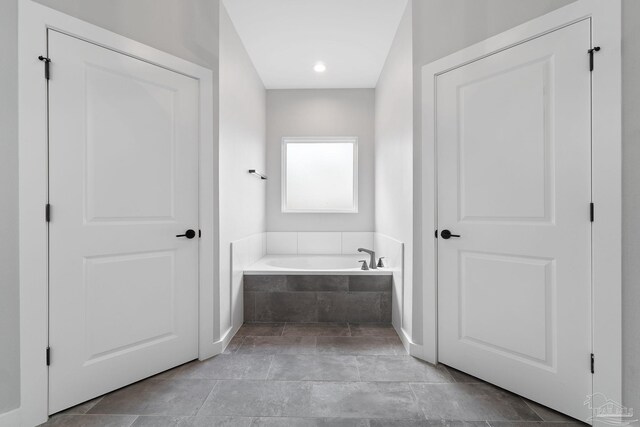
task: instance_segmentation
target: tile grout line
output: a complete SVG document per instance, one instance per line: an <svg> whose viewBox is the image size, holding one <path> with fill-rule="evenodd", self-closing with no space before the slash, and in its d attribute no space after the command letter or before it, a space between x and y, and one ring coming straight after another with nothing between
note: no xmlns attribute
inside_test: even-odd
<svg viewBox="0 0 640 427"><path fill-rule="evenodd" d="M425 420L429 420L423 408L422 409L422 405L419 404L419 400L415 391L413 388L413 387L412 383L408 382L407 384L415 400L415 402L419 409L425 419Z"/></svg>
<svg viewBox="0 0 640 427"><path fill-rule="evenodd" d="M442 366L445 372L451 380L450 383L454 384L457 383L457 382L453 375L449 370L446 365L439 363L435 365L432 365L437 368L438 365Z"/></svg>
<svg viewBox="0 0 640 427"><path fill-rule="evenodd" d="M218 385L220 381L221 380L215 380L214 386L213 386L211 390L203 401L203 402L196 412L195 417L198 417L200 413L200 412L205 405L206 403L209 399Z"/></svg>
<svg viewBox="0 0 640 427"><path fill-rule="evenodd" d="M270 360L269 367L267 371L267 374L265 378L265 381L269 381L269 375L276 355L275 354L271 354L273 355L270 355Z"/></svg>
<svg viewBox="0 0 640 427"><path fill-rule="evenodd" d="M90 410L94 408L97 404L99 404L102 399L103 399L105 395L102 395L95 399L96 401L81 414L83 415L87 415Z"/></svg>
<svg viewBox="0 0 640 427"><path fill-rule="evenodd" d="M240 336L240 342L237 348L229 353L229 354L234 355L232 354L237 354L242 346L244 345L244 343L246 336Z"/></svg>
<svg viewBox="0 0 640 427"><path fill-rule="evenodd" d="M455 370L455 368L451 368L448 366L441 363L440 363L447 371L453 379L454 383L459 384L481 384L485 383L483 381L461 371L458 371L468 376L475 378L475 380L473 381L461 381L455 378L451 369Z"/></svg>
<svg viewBox="0 0 640 427"><path fill-rule="evenodd" d="M359 364L358 355L354 355L353 357L354 357L356 363L356 368L358 375L358 382L362 382L362 378L361 373L359 368Z"/></svg>
<svg viewBox="0 0 640 427"><path fill-rule="evenodd" d="M528 408L537 416L541 419L539 420L544 422L546 421L542 415L540 415L536 409L529 403L528 399L523 399L525 398L520 397Z"/></svg>

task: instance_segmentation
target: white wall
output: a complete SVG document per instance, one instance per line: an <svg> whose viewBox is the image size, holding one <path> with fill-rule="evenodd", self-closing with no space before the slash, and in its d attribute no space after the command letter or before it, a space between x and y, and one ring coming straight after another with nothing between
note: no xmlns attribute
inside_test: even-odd
<svg viewBox="0 0 640 427"><path fill-rule="evenodd" d="M231 246L231 242L248 236L266 231L265 199L266 195L266 182L248 173L248 169L265 170L266 164L265 136L266 116L266 91L237 33L225 8L221 4L220 19L220 95L219 149L220 211L219 215L220 261L220 332L223 337L232 326Z"/></svg>
<svg viewBox="0 0 640 427"><path fill-rule="evenodd" d="M373 89L325 89L299 90L267 90L267 97L267 210L267 230L272 231L372 231L374 226L374 112L375 94ZM359 212L350 214L310 214L292 213L282 214L281 209L281 141L284 136L291 137L320 136L358 136L358 160Z"/></svg>
<svg viewBox="0 0 640 427"><path fill-rule="evenodd" d="M229 338L237 332L244 323L244 294L243 289L244 271L250 266L266 255L266 233L257 233L231 242L231 303L232 333Z"/></svg>
<svg viewBox="0 0 640 427"><path fill-rule="evenodd" d="M412 6L409 2L402 18L376 88L375 107L375 231L404 243L404 272L411 272L413 264L413 113L412 24ZM404 299L404 305L394 301L394 307L400 308L399 319L394 315L394 326L402 328L409 338L412 334L412 274L405 274L402 283L394 283L394 298L400 297Z"/></svg>
<svg viewBox="0 0 640 427"><path fill-rule="evenodd" d="M186 1L166 0L48 0L35 0L35 1L137 41L211 69L217 78L218 60L218 26L219 0L190 0Z"/></svg>
<svg viewBox="0 0 640 427"><path fill-rule="evenodd" d="M636 0L623 0L623 36L622 40L623 70L622 82L623 104L623 198L622 239L623 251L622 268L623 288L622 293L623 337L623 404L635 409L636 419L640 413L640 262L640 224L638 220L640 209L640 83L639 75L640 65L640 26L637 22L640 18L640 3Z"/></svg>
<svg viewBox="0 0 640 427"><path fill-rule="evenodd" d="M0 61L0 413L16 408L19 404L20 395L19 372L19 299L18 258L18 147L17 110L18 100L17 81L18 75L17 66L17 0L3 0L0 16L0 51L3 57Z"/></svg>

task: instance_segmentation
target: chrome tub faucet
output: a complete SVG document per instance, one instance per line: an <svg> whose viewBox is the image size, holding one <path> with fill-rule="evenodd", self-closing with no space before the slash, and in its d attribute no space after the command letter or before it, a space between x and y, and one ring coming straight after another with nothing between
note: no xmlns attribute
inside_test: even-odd
<svg viewBox="0 0 640 427"><path fill-rule="evenodd" d="M377 267L375 257L375 253L373 250L369 250L364 248L358 248L358 252L363 252L369 254L370 258L369 267L371 269L377 269Z"/></svg>

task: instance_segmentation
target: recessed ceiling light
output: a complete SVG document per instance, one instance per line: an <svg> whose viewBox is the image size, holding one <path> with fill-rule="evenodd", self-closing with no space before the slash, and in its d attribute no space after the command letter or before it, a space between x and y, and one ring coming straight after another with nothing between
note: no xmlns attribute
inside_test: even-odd
<svg viewBox="0 0 640 427"><path fill-rule="evenodd" d="M326 65L322 62L317 62L314 66L314 71L318 73L321 73L326 71Z"/></svg>

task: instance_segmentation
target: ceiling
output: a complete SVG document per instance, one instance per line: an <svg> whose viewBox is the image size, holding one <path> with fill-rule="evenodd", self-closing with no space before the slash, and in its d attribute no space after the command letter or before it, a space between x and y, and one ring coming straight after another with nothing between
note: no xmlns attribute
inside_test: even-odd
<svg viewBox="0 0 640 427"><path fill-rule="evenodd" d="M225 0L225 6L238 33L267 89L304 88L371 88L375 87L408 0ZM326 63L326 72L316 73L313 66L319 61Z"/></svg>

